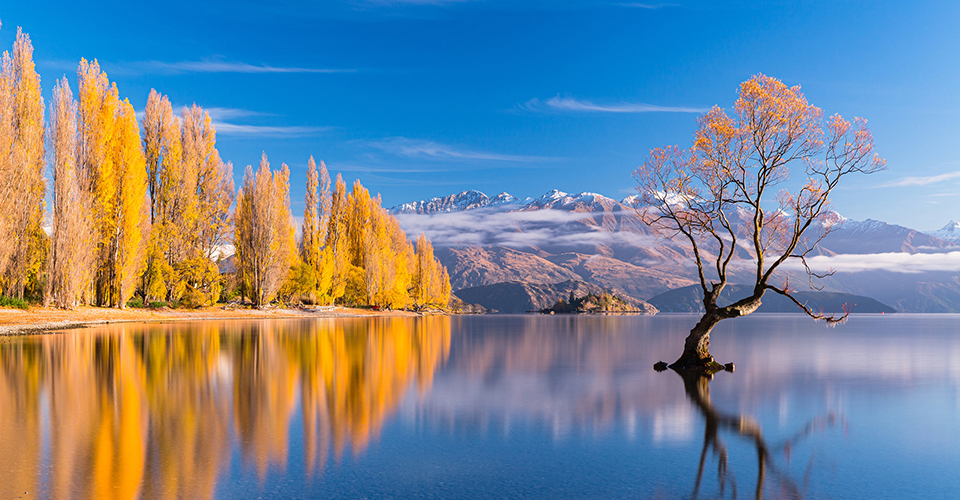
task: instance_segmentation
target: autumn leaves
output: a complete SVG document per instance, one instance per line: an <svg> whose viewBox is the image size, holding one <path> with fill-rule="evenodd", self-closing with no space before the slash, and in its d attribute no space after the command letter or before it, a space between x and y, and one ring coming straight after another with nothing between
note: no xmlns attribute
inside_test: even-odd
<svg viewBox="0 0 960 500"><path fill-rule="evenodd" d="M301 242L298 249L294 243L287 200L289 172L287 165L272 173L265 155L257 172L248 169L238 197L235 224L240 280L250 285L252 303L262 305L277 296L323 305L338 303L350 305L369 305L384 308L446 308L450 295L449 278L445 269L434 256L430 242L421 234L415 247L411 245L396 219L381 206L380 196L372 197L359 181L354 182L350 193L339 174L332 188L326 165L321 162L318 168L313 157L309 159Z"/></svg>
<svg viewBox="0 0 960 500"><path fill-rule="evenodd" d="M76 98L66 77L56 83L50 105L49 127L44 122L44 103L29 36L18 30L12 56L5 52L0 63L0 286L3 296L27 297L60 307L74 307L82 303L123 308L134 295L143 303L160 302L200 306L226 299L245 298L258 308L275 300L321 304L368 305L391 308L446 307L450 291L449 279L423 235L414 248L396 221L357 180L349 194L339 175L332 192L326 167L310 158L302 238L298 243L290 205L290 169L271 170L265 153L257 170L247 167L241 188L234 194L232 164L223 162L216 147L216 133L209 114L198 106L183 107L177 116L167 96L151 91L139 124L135 110L95 62L80 60ZM236 249L234 277L221 276L217 261L229 256L231 246ZM43 175L50 162L50 227L45 230L47 184Z"/></svg>

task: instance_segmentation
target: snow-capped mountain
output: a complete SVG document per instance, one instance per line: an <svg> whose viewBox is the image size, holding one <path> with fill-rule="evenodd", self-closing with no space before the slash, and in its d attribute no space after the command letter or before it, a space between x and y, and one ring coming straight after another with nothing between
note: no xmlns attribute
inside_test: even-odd
<svg viewBox="0 0 960 500"><path fill-rule="evenodd" d="M631 207L636 207L640 201L640 197L637 195L630 195L620 200L621 204Z"/></svg>
<svg viewBox="0 0 960 500"><path fill-rule="evenodd" d="M953 220L950 220L944 227L936 231L928 232L928 234L942 240L948 241L952 243L960 243L960 223Z"/></svg>
<svg viewBox="0 0 960 500"><path fill-rule="evenodd" d="M552 190L537 198L530 198L520 199L506 192L502 192L491 198L482 192L475 190L468 190L456 194L424 200L405 203L390 208L390 212L396 214L430 214L456 212L491 207L500 207L513 210L559 208L569 209L579 205L591 206L597 204L611 206L619 202L597 193L585 192L570 194L557 190Z"/></svg>
<svg viewBox="0 0 960 500"><path fill-rule="evenodd" d="M443 197L437 197L430 199L405 203L391 208L391 213L409 213L426 214L461 211L488 206L492 200L485 194L476 190L469 190ZM502 193L496 197L502 204L504 200L513 199L508 193Z"/></svg>
<svg viewBox="0 0 960 500"><path fill-rule="evenodd" d="M521 199L504 192L492 197L479 191L471 190L447 196L397 205L391 209L407 234L425 233L433 242L437 256L448 268L454 290L517 280L533 283L551 283L577 279L603 287L614 288L641 301L662 292L696 283L697 275L691 263L691 250L683 239L657 237L636 211L637 196L628 196L620 201L592 192L570 194L554 189L538 197ZM822 282L829 290L873 297L904 312L960 312L960 272L955 251L960 243L960 223L952 221L941 230L929 233L875 220L856 221L839 217L839 223L817 246L810 259L819 259L838 272ZM806 283L808 277L800 270L793 269L790 283ZM753 258L746 245L736 254L746 262ZM730 213L733 223L750 214Z"/></svg>

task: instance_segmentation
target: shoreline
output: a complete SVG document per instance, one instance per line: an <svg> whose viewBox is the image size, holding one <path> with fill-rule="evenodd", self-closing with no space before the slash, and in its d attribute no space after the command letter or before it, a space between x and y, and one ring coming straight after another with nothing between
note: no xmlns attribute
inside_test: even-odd
<svg viewBox="0 0 960 500"><path fill-rule="evenodd" d="M418 317L432 314L409 311L383 311L335 306L312 309L271 308L262 310L225 306L210 306L192 310L168 309L119 309L84 306L71 310L32 306L28 310L0 308L0 336L34 335L117 323L139 323L195 321L263 319L330 318L369 317Z"/></svg>

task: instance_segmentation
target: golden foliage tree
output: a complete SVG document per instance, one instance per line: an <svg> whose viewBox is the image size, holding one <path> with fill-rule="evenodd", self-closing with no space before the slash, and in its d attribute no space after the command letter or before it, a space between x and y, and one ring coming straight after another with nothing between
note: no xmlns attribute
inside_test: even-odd
<svg viewBox="0 0 960 500"><path fill-rule="evenodd" d="M92 222L88 215L91 209L89 184L77 167L77 107L68 81L65 76L54 89L50 121L50 140L53 150L52 166L53 194L53 208L48 291L46 300L59 307L66 308L74 307L81 302L84 292L91 280L96 256L96 236Z"/></svg>
<svg viewBox="0 0 960 500"><path fill-rule="evenodd" d="M237 269L255 307L262 307L272 299L288 276L290 267L296 256L293 225L289 207L289 171L285 164L280 171L271 171L265 152L258 170L255 174L251 166L247 167L241 188L237 195L237 204L234 217Z"/></svg>
<svg viewBox="0 0 960 500"><path fill-rule="evenodd" d="M330 213L327 224L327 234L322 255L326 262L324 266L329 266L330 272L329 287L320 287L321 297L326 297L331 304L345 294L350 269L348 267L349 242L347 234L348 221L346 216L347 210L346 186L339 173L336 178L331 198Z"/></svg>
<svg viewBox="0 0 960 500"><path fill-rule="evenodd" d="M151 222L153 227L142 284L142 292L147 300L172 300L179 297L183 291L182 283L176 274L173 265L179 261L181 256L180 248L183 240L180 236L176 220L180 220L177 204L182 178L182 152L180 132L180 120L175 115L167 97L151 89L141 122L143 133L143 148L147 165L149 191L151 202Z"/></svg>
<svg viewBox="0 0 960 500"><path fill-rule="evenodd" d="M330 178L325 165L321 160L319 169L312 155L308 161L307 184L301 242L300 246L301 268L298 274L300 292L311 300L325 305L331 302L330 293L333 277L333 254L325 246L330 219L331 205Z"/></svg>
<svg viewBox="0 0 960 500"><path fill-rule="evenodd" d="M445 308L449 304L451 288L446 268L435 257L432 245L422 232L418 237L416 243L416 265L413 278L412 298L414 304L417 308L428 307L434 307Z"/></svg>
<svg viewBox="0 0 960 500"><path fill-rule="evenodd" d="M78 71L79 89L79 164L89 182L93 200L92 214L98 235L98 253L94 295L96 304L123 307L134 292L134 286L144 259L145 242L149 229L149 208L146 195L147 187L146 161L141 146L140 132L134 109L127 100L121 101L115 84L110 84L106 74L100 71L97 61L89 63L83 58Z"/></svg>
<svg viewBox="0 0 960 500"><path fill-rule="evenodd" d="M349 194L340 174L336 179L332 193L329 188L329 177L322 161L319 170L311 157L308 166L301 248L302 267L296 275L302 291L312 286L309 293L322 305L337 301L349 305L367 305L388 308L422 307L426 305L445 308L449 300L450 284L445 269L433 256L432 247L422 266L397 219L382 208L380 196L372 197L359 181L355 181Z"/></svg>
<svg viewBox="0 0 960 500"><path fill-rule="evenodd" d="M39 293L41 269L44 262L45 236L42 230L45 190L43 176L45 148L44 108L39 77L33 61L33 48L29 36L18 28L12 55L4 51L0 68L0 118L4 122L0 127L0 165L6 186L0 196L0 204L5 220L0 228L0 246L5 247L0 253L0 263L5 271L3 292L21 298L28 287Z"/></svg>
<svg viewBox="0 0 960 500"><path fill-rule="evenodd" d="M760 74L742 83L732 117L717 106L699 118L693 148L685 151L677 147L656 148L635 173L643 203L651 208L644 214L646 222L661 234L682 237L691 245L698 271L705 313L686 339L682 356L672 365L678 368L716 369L718 365L708 351L710 331L722 320L751 314L759 307L764 293L769 290L792 299L808 316L836 322L844 318L815 313L794 298L789 283L774 284L775 272L790 259L802 261L825 235L839 226L835 213L829 210L830 195L844 177L854 173L871 173L883 169L884 161L874 154L873 138L862 118L849 122L835 114L822 127L822 110L808 103L798 87L788 87L778 80ZM723 308L716 301L730 278L728 269L739 247L748 247L752 258L753 293ZM784 189L774 196L774 189L788 179L793 166L802 165L808 179L793 193ZM770 211L768 200L773 195L779 207Z"/></svg>
<svg viewBox="0 0 960 500"><path fill-rule="evenodd" d="M152 90L148 98L142 123L144 131L143 148L146 156L151 198L151 219L156 228L152 235L142 287L147 299L179 300L182 296L195 305L211 303L219 297L219 271L213 259L219 255L229 224L229 210L233 200L232 166L222 161L216 148L216 133L208 113L198 106L182 108L179 118L175 116L168 98Z"/></svg>
<svg viewBox="0 0 960 500"><path fill-rule="evenodd" d="M12 154L15 133L14 122L13 61L6 50L0 57L0 179L4 180L0 185L0 214L15 214L20 188L21 170L15 167ZM15 217L4 216L0 218L0 280L7 267L14 252L17 225Z"/></svg>

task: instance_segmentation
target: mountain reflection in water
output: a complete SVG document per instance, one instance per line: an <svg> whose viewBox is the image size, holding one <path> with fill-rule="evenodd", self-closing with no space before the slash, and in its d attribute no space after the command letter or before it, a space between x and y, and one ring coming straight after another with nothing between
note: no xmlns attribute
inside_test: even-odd
<svg viewBox="0 0 960 500"><path fill-rule="evenodd" d="M860 316L837 328L828 328L799 316L757 315L720 325L714 333L714 356L737 364L736 373L721 373L711 380L653 371L654 362L675 355L695 317L679 315L635 316L493 316L479 317L372 318L209 322L110 326L37 336L0 338L0 498L149 498L660 498L952 498L960 485L960 318L953 316Z"/></svg>

